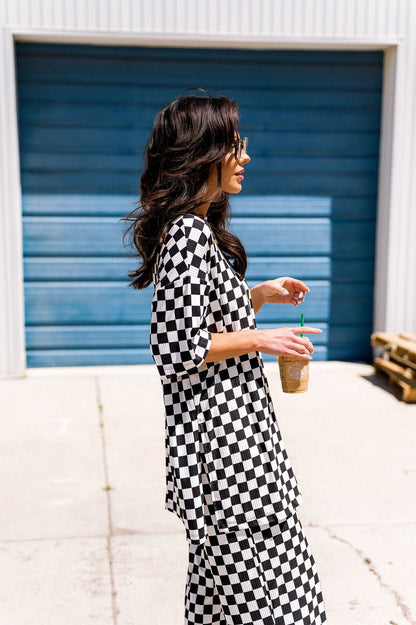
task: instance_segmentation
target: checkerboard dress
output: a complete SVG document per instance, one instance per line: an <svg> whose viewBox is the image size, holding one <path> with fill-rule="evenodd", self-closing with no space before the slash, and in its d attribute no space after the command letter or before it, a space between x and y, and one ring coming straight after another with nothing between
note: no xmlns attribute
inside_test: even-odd
<svg viewBox="0 0 416 625"><path fill-rule="evenodd" d="M166 473L165 508L175 513L183 522L189 547L189 564L185 589L185 624L320 625L327 622L323 597L314 559L296 513L302 497L279 430L261 355L255 351L214 363L203 363L211 344L211 333L256 329L256 321L249 288L245 280L239 278L217 244L204 217L191 213L176 218L171 224L159 251L153 270L153 294L150 333L150 349L161 379L165 409Z"/></svg>

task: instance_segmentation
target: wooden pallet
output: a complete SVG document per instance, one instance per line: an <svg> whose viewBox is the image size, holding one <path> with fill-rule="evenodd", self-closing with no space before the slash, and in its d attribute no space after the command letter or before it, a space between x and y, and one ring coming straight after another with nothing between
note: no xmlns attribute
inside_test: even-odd
<svg viewBox="0 0 416 625"><path fill-rule="evenodd" d="M416 364L416 340L409 338L415 335L406 333L400 334L395 334L378 332L371 335L371 345L375 347L384 347L394 353Z"/></svg>
<svg viewBox="0 0 416 625"><path fill-rule="evenodd" d="M416 343L416 333L400 333L399 336L400 337L413 342Z"/></svg>
<svg viewBox="0 0 416 625"><path fill-rule="evenodd" d="M392 386L399 387L402 391L402 397L403 401L410 403L416 402L416 380L413 369L405 368L390 360L377 357L374 361L375 370L380 370L386 373L389 378L389 382Z"/></svg>

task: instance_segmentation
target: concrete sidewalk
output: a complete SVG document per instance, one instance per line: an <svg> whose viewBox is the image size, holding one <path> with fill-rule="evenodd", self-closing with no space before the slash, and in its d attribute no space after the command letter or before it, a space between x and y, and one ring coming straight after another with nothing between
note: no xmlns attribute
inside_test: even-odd
<svg viewBox="0 0 416 625"><path fill-rule="evenodd" d="M182 625L188 547L180 519L164 509L165 482L164 417L160 380L154 365L129 367L29 369L26 378L0 381L1 508L0 515L0 625ZM281 392L277 364L265 364L282 435L304 498L304 502L297 510L318 566L330 625L407 625L416 623L416 405L405 405L369 364L312 361L310 365L310 388L307 394L286 395Z"/></svg>

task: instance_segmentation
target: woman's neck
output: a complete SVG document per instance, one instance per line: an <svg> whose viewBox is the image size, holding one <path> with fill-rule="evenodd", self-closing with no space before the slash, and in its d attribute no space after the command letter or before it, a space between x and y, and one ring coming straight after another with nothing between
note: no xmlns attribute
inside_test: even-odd
<svg viewBox="0 0 416 625"><path fill-rule="evenodd" d="M199 206L196 210L192 211L195 212L193 213L200 216L204 218L206 218L209 206L209 204L210 203Z"/></svg>

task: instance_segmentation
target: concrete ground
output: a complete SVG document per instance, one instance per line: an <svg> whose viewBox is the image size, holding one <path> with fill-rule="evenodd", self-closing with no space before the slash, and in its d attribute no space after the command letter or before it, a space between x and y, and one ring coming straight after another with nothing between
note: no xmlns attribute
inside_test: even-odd
<svg viewBox="0 0 416 625"><path fill-rule="evenodd" d="M0 381L0 622L5 625L182 625L187 555L187 545L181 520L164 508L164 416L160 382L155 365L129 367L29 369L25 378ZM310 388L306 394L286 395L281 390L277 364L265 364L282 435L304 498L298 513L317 563L330 625L403 625L416 624L416 405L405 405L370 364L311 361L310 366Z"/></svg>

